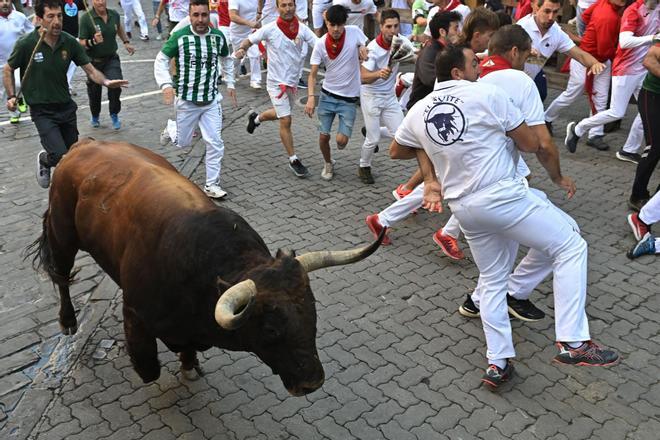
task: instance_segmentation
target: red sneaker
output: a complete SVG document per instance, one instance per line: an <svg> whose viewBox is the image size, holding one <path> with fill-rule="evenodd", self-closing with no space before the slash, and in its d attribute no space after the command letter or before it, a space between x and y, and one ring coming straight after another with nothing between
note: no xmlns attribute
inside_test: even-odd
<svg viewBox="0 0 660 440"><path fill-rule="evenodd" d="M396 189L391 192L396 200L400 200L411 193L413 191L411 190L405 189L404 184L400 184Z"/></svg>
<svg viewBox="0 0 660 440"><path fill-rule="evenodd" d="M378 218L378 214L374 214L366 217L365 221L368 227L373 234L376 239L377 239L381 232L384 227L379 223ZM386 246L391 244L391 241L388 235L388 231L383 239L381 245Z"/></svg>
<svg viewBox="0 0 660 440"><path fill-rule="evenodd" d="M641 240L645 235L645 234L649 232L649 227L639 219L639 214L636 212L628 215L627 219L630 226L637 241Z"/></svg>
<svg viewBox="0 0 660 440"><path fill-rule="evenodd" d="M441 227L433 236L433 239L435 243L439 245L443 253L447 256L451 258L456 260L460 260L464 258L464 254L458 245L457 239L454 238L448 235L443 235L443 231Z"/></svg>

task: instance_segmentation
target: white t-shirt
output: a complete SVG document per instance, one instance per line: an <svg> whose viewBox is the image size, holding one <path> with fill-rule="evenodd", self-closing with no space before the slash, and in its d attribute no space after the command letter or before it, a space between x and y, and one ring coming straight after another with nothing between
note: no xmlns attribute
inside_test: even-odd
<svg viewBox="0 0 660 440"><path fill-rule="evenodd" d="M0 17L0 66L3 66L7 61L14 47L16 41L23 35L33 31L34 27L30 21L23 13L14 10L6 17Z"/></svg>
<svg viewBox="0 0 660 440"><path fill-rule="evenodd" d="M177 22L185 19L189 14L189 0L170 0L168 4L168 12L170 21Z"/></svg>
<svg viewBox="0 0 660 440"><path fill-rule="evenodd" d="M589 8L592 4L596 2L596 0L579 0L577 4L577 6L581 8L583 11Z"/></svg>
<svg viewBox="0 0 660 440"><path fill-rule="evenodd" d="M365 45L367 38L359 27L355 26L346 26L345 29L346 36L342 50L335 59L330 59L327 53L326 46L326 39L331 37L327 33L317 41L312 52L309 64L316 65L324 64L326 67L326 71L322 86L326 91L342 96L352 98L360 96L360 88L361 84L360 75L360 67L358 46Z"/></svg>
<svg viewBox="0 0 660 440"><path fill-rule="evenodd" d="M361 0L357 5L350 0L333 0L333 5L341 5L348 9L348 17L346 25L352 25L357 26L361 29L363 29L364 23L364 16L368 14L374 14L378 11L372 0Z"/></svg>
<svg viewBox="0 0 660 440"><path fill-rule="evenodd" d="M228 10L236 10L238 15L242 18L251 21L256 20L258 3L258 0L229 0ZM248 26L231 22L230 29L231 39L234 41L246 39L252 32L252 28Z"/></svg>
<svg viewBox="0 0 660 440"><path fill-rule="evenodd" d="M249 41L253 44L257 44L262 41L265 42L268 57L267 84L268 88L275 87L281 84L294 87L298 82L301 68L304 60L302 54L303 42L313 47L318 39L311 29L300 22L298 34L293 41L284 35L275 22L272 22L259 29L248 37Z"/></svg>
<svg viewBox="0 0 660 440"><path fill-rule="evenodd" d="M512 100L514 104L521 112L528 126L535 126L545 124L544 111L542 102L537 88L533 80L526 74L522 71L513 69L505 69L492 72L480 78L479 82L491 84L501 88ZM518 174L525 176L529 174L529 170L524 161L520 159L520 152L515 146L512 139L508 138L508 146L517 165Z"/></svg>
<svg viewBox="0 0 660 440"><path fill-rule="evenodd" d="M274 21L279 17L279 13L276 4L276 0L264 0L263 8L262 13L262 23L261 21L262 26L270 23Z"/></svg>
<svg viewBox="0 0 660 440"><path fill-rule="evenodd" d="M367 46L369 52L368 59L362 63L363 67L372 72L388 67L390 51L383 48L377 43L375 38ZM394 94L394 87L398 70L398 63L393 66L391 75L385 80L380 78L370 84L362 84L362 92L375 95L379 94L384 95Z"/></svg>
<svg viewBox="0 0 660 440"><path fill-rule="evenodd" d="M416 148L423 148L433 163L446 200L458 199L504 179L513 178L516 174L516 167L508 146L506 132L513 130L524 122L524 118L512 101L501 89L487 83L452 80L436 84L435 90L417 103L410 109L396 133L395 140L401 145Z"/></svg>
<svg viewBox="0 0 660 440"><path fill-rule="evenodd" d="M471 9L467 6L462 4L457 5L453 10L461 15L461 20L459 23L459 31L462 30L463 24L468 15L471 13ZM430 27L430 23L435 14L439 12L439 7L434 5L429 11L427 18L427 24L425 29L424 34L430 37L431 36Z"/></svg>
<svg viewBox="0 0 660 440"><path fill-rule="evenodd" d="M573 48L575 44L556 22L552 25L548 31L542 36L537 24L536 23L533 14L529 14L522 18L516 23L525 29L532 41L532 48L536 49L544 58L531 58L537 62L526 62L524 70L533 80L542 69L545 61L556 51L563 53L567 52Z"/></svg>

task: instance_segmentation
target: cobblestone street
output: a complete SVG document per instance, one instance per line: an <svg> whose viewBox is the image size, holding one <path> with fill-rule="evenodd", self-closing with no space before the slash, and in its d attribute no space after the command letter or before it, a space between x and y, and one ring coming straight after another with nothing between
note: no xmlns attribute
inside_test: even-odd
<svg viewBox="0 0 660 440"><path fill-rule="evenodd" d="M461 317L456 310L476 284L478 274L465 241L460 242L468 258L457 262L445 257L430 237L450 216L419 211L389 232L393 243L358 264L316 271L310 277L318 311L317 345L327 380L321 389L304 397L290 397L277 376L252 354L210 349L199 358L206 375L193 382L181 378L177 357L160 344L161 378L145 386L131 367L125 347L120 291L87 254L79 254L76 264L81 270L71 291L81 327L75 336L62 336L57 322L58 296L51 283L22 258L24 249L39 236L49 193L37 186L34 175L39 138L28 116L18 125L0 124L3 154L0 160L0 280L0 439L338 439L555 439L657 439L660 431L660 329L659 260L650 255L629 261L624 254L635 242L626 220L626 206L635 167L615 159L614 152L623 144L634 115L632 105L620 130L606 136L611 151L601 152L582 144L573 156L562 147L565 123L588 114L586 99L554 123L564 173L575 179L579 192L569 201L554 187L533 155L526 159L533 173L532 185L546 191L551 200L576 219L589 246L588 311L593 339L620 352L622 362L609 368L555 366L552 282L546 279L531 298L548 316L537 323L512 322L517 355L514 380L495 393L480 385L485 363L485 342L480 320ZM225 151L222 184L229 196L218 204L240 213L263 238L274 256L278 248L299 252L357 247L373 239L363 219L393 203L391 191L414 171L415 161L392 161L382 143L373 165L375 185L363 185L357 177L362 127L360 111L349 147L332 153L337 161L334 181L320 179L323 162L318 147L317 118L307 119L300 103L294 111L293 132L297 153L312 172L308 179L297 179L288 168L276 122L264 123L250 136L244 126L250 109L264 110L271 104L265 91L254 91L243 78L237 85L239 108L232 109L228 99L223 102ZM197 184L204 184L203 141L186 150L160 145L157 138L172 110L164 105L153 78L153 60L162 42L133 40L138 52L130 58L121 48L124 76L132 84L123 93L122 130L112 131L104 104L100 129L90 128L84 74L78 70L74 86L81 137L132 142L160 153ZM560 92L552 89L546 105ZM649 188L659 184L657 171ZM3 108L0 121L8 119Z"/></svg>

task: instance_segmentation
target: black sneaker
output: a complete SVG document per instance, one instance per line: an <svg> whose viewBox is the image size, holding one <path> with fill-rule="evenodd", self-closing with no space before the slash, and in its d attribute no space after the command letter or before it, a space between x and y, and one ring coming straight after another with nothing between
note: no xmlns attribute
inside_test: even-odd
<svg viewBox="0 0 660 440"><path fill-rule="evenodd" d="M628 201L628 206L631 210L639 212L643 206L647 203L649 199L648 198L636 199L631 196Z"/></svg>
<svg viewBox="0 0 660 440"><path fill-rule="evenodd" d="M465 302L460 306L458 310L461 315L471 318L475 318L480 316L480 312L478 307L474 303L471 298L471 294L467 294Z"/></svg>
<svg viewBox="0 0 660 440"><path fill-rule="evenodd" d="M579 137L575 132L575 127L577 124L574 120L567 125L566 130L565 145L569 152L575 153L579 139Z"/></svg>
<svg viewBox="0 0 660 440"><path fill-rule="evenodd" d="M132 34L129 30L127 33L126 31L126 35L129 40L133 39L132 38Z"/></svg>
<svg viewBox="0 0 660 440"><path fill-rule="evenodd" d="M46 165L47 159L47 151L42 150L38 153L37 160L37 169L36 178L39 186L46 189L50 186L51 171L50 166Z"/></svg>
<svg viewBox="0 0 660 440"><path fill-rule="evenodd" d="M636 164L638 164L641 159L641 155L637 153L633 153L627 152L622 149L621 149L617 151L616 156L619 160L629 162Z"/></svg>
<svg viewBox="0 0 660 440"><path fill-rule="evenodd" d="M289 164L290 169L291 169L296 176L302 178L306 177L309 173L308 169L305 167L299 159L295 159L294 161L290 161Z"/></svg>
<svg viewBox="0 0 660 440"><path fill-rule="evenodd" d="M240 69L240 75L243 77L247 76L248 73L247 70L246 66L243 64L241 64Z"/></svg>
<svg viewBox="0 0 660 440"><path fill-rule="evenodd" d="M301 77L298 82L297 87L297 88L306 89L308 88L308 86L305 80Z"/></svg>
<svg viewBox="0 0 660 440"><path fill-rule="evenodd" d="M258 114L259 113L253 112L248 115L247 130L248 133L252 134L257 126L261 124L256 123L255 120L257 118Z"/></svg>
<svg viewBox="0 0 660 440"><path fill-rule="evenodd" d="M514 371L514 367L510 360L507 360L506 368L502 369L493 364L489 365L486 371L481 380L485 384L493 388L497 388L497 387L511 379Z"/></svg>
<svg viewBox="0 0 660 440"><path fill-rule="evenodd" d="M553 132L553 123L548 121L545 121L545 124L551 137L554 135Z"/></svg>
<svg viewBox="0 0 660 440"><path fill-rule="evenodd" d="M529 322L539 321L545 317L545 313L536 307L528 300L519 300L507 294L507 301L509 314L518 319Z"/></svg>
<svg viewBox="0 0 660 440"><path fill-rule="evenodd" d="M560 351L554 358L554 362L579 366L607 366L615 364L618 360L619 356L615 351L602 348L592 341L587 341L577 348L571 348L569 345L562 342L555 342Z"/></svg>
<svg viewBox="0 0 660 440"><path fill-rule="evenodd" d="M599 135L591 137L587 140L586 144L591 147L595 148L600 151L605 151L609 149L609 145L608 144L604 142L604 136L600 135Z"/></svg>
<svg viewBox="0 0 660 440"><path fill-rule="evenodd" d="M361 181L366 184L374 184L375 182L372 176L371 171L371 167L359 167L358 171L358 175Z"/></svg>

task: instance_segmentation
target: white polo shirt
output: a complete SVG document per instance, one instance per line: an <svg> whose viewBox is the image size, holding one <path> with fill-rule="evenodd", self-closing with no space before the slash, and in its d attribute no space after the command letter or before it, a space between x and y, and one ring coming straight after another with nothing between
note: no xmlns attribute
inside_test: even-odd
<svg viewBox="0 0 660 440"><path fill-rule="evenodd" d="M236 10L239 16L244 19L251 21L256 20L258 3L258 0L229 0L228 10ZM230 33L232 41L236 41L239 39L244 40L252 33L252 29L248 26L231 22L230 25Z"/></svg>
<svg viewBox="0 0 660 440"><path fill-rule="evenodd" d="M545 60L538 58L536 63L526 62L524 70L533 80L542 69L544 62L548 58L556 51L561 53L565 53L572 49L575 45L568 35L563 31L559 25L555 22L546 33L542 35L534 18L533 14L529 14L522 18L516 23L525 29L532 41L532 47L538 51Z"/></svg>
<svg viewBox="0 0 660 440"><path fill-rule="evenodd" d="M362 64L366 69L373 72L388 67L390 51L382 48L374 38L367 46L369 54L367 59ZM370 84L361 84L361 92L374 95L394 95L394 88L396 80L396 76L398 71L398 63L393 66L392 72L386 80L380 78Z"/></svg>
<svg viewBox="0 0 660 440"><path fill-rule="evenodd" d="M299 78L301 68L304 60L302 53L303 41L313 47L318 39L310 28L300 22L298 34L293 41L284 35L275 22L272 22L259 29L248 37L249 41L253 44L257 44L262 41L266 42L266 47L268 59L267 82L267 88L277 87L281 84L293 87L297 85Z"/></svg>
<svg viewBox="0 0 660 440"><path fill-rule="evenodd" d="M350 25L357 26L361 29L363 29L364 23L364 16L368 14L374 14L377 12L377 8L373 1L374 0L360 0L360 2L356 4L349 0L333 0L333 5L341 5L348 9L348 17L346 25Z"/></svg>
<svg viewBox="0 0 660 440"><path fill-rule="evenodd" d="M21 36L33 31L34 27L30 21L23 13L13 10L6 18L0 16L0 66L5 65L14 47L15 43Z"/></svg>
<svg viewBox="0 0 660 440"><path fill-rule="evenodd" d="M360 66L358 46L365 46L367 38L360 28L356 26L345 26L346 35L342 50L335 59L330 59L327 53L326 46L326 39L331 37L327 33L317 41L312 52L310 60L310 64L315 65L325 64L326 71L322 86L327 91L340 96L352 98L359 97L361 84L360 75Z"/></svg>
<svg viewBox="0 0 660 440"><path fill-rule="evenodd" d="M463 25L466 18L471 13L471 9L467 6L462 4L457 5L452 11L458 12L461 16L461 20L459 24L459 31L462 30ZM434 5L429 11L427 18L427 24L425 29L424 34L430 37L431 36L430 27L430 23L435 14L439 13L439 7Z"/></svg>
<svg viewBox="0 0 660 440"><path fill-rule="evenodd" d="M524 118L512 101L501 89L487 83L452 80L436 84L435 90L417 103L410 109L396 133L395 139L400 145L424 149L434 165L438 179L442 186L444 200L456 199L475 192L504 179L514 178L516 171L514 160L509 150L507 132L515 129L524 122Z"/></svg>

